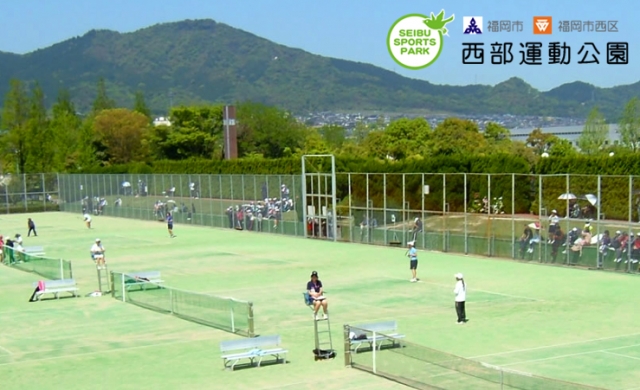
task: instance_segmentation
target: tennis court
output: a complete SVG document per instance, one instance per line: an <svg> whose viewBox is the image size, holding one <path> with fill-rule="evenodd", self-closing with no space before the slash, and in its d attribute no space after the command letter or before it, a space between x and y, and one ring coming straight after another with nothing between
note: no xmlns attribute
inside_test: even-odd
<svg viewBox="0 0 640 390"><path fill-rule="evenodd" d="M224 372L218 343L241 337L105 297L51 300L28 304L28 299L39 276L0 266L0 314L3 330L0 334L0 375L3 389L161 388L190 389L198 386L223 389L309 389L321 386L328 389L401 389L405 386L355 369L343 368L342 325L396 319L406 341L513 370L611 389L640 389L640 315L637 308L638 276L420 251L419 283L409 283L410 275L404 249L342 243L177 224L175 239L169 239L164 223L95 216L92 230L86 229L79 213L47 213L32 215L38 227L39 237L24 237L24 246L43 245L49 257L60 257L71 261L82 295L97 289L96 269L87 252L97 236L107 249L107 260L111 271L159 270L168 286L199 292L204 292L253 302L257 335L280 334L290 363ZM304 305L301 294L312 270L317 270L328 294L336 360L314 362L313 315ZM467 310L470 323L457 326L452 294L455 272L463 272L469 287ZM26 234L26 215L3 215L0 220L3 235ZM413 364L416 371L422 370L422 362L408 358L403 368ZM440 375L424 369L424 375ZM372 354L364 352L361 360Z"/></svg>

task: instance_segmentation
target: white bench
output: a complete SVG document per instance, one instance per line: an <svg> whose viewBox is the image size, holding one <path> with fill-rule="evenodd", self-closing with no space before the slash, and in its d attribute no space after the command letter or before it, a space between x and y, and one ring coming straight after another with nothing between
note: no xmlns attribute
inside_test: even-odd
<svg viewBox="0 0 640 390"><path fill-rule="evenodd" d="M365 331L366 338L358 339L351 339L350 344L356 348L352 352L357 353L358 349L364 344L368 344L372 350L375 347L380 350L384 341L390 341L392 346L396 346L396 340L404 338L406 336L397 332L397 322L395 321L389 321L356 325L354 327ZM374 340L373 332L376 332L376 336Z"/></svg>
<svg viewBox="0 0 640 390"><path fill-rule="evenodd" d="M252 367L257 360L257 366L260 367L262 361L265 356L272 356L276 358L275 363L281 362L286 363L286 355L288 351L280 347L281 338L278 334L271 336L262 336L230 341L224 341L220 343L220 348L225 369L229 369L233 370L237 363L243 359L248 359ZM273 347L266 349L261 349L265 347ZM281 358L283 354L285 358Z"/></svg>
<svg viewBox="0 0 640 390"><path fill-rule="evenodd" d="M161 288L160 284L164 282L161 277L161 271L142 271L144 272L126 273L125 276L125 285L128 292L133 286L138 286L142 289L146 289L147 286L150 285Z"/></svg>
<svg viewBox="0 0 640 390"><path fill-rule="evenodd" d="M63 280L51 280L45 281L45 287L44 291L39 291L35 293L35 298L39 301L42 295L50 293L54 295L56 299L59 299L59 293L63 292L67 292L72 293L74 297L78 297L78 290L75 279L65 279ZM38 282L32 284L34 288L38 287Z"/></svg>
<svg viewBox="0 0 640 390"><path fill-rule="evenodd" d="M36 257L41 257L45 256L45 252L43 247L41 246L34 246L30 247L24 247L22 252L28 255Z"/></svg>

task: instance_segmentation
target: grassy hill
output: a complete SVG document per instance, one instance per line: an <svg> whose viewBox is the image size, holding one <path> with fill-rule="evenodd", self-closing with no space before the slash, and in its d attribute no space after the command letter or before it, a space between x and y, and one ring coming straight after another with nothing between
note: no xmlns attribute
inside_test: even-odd
<svg viewBox="0 0 640 390"><path fill-rule="evenodd" d="M633 96L640 95L640 83L604 89L578 82L564 85L543 94L519 79L513 78L493 87L476 85L462 86L435 85L425 81L410 79L372 65L320 56L274 43L244 31L210 20L188 20L153 26L126 34L105 30L91 31L84 35L23 55L0 52L0 94L5 95L11 77L27 80L38 80L45 91L48 103L52 102L60 86L68 87L80 110L86 110L94 98L96 81L100 76L106 79L110 95L120 104L131 106L135 90L143 90L152 110L158 113L166 112L171 100L175 104L252 100L275 105L297 112L329 110L393 111L415 110L464 114L503 114L557 116L585 116L591 107L597 104L609 119L618 116L625 102Z"/></svg>

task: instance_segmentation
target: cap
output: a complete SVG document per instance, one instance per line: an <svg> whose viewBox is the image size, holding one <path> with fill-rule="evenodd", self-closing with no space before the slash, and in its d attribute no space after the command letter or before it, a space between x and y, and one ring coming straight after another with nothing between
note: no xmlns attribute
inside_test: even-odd
<svg viewBox="0 0 640 390"><path fill-rule="evenodd" d="M102 241L98 238L97 237L95 241L97 242L99 242Z"/></svg>
<svg viewBox="0 0 640 390"><path fill-rule="evenodd" d="M555 209L551 211L553 214L557 214L557 209L556 211Z"/></svg>
<svg viewBox="0 0 640 390"><path fill-rule="evenodd" d="M318 277L318 275L317 271L312 271L311 276L312 277Z"/></svg>
<svg viewBox="0 0 640 390"><path fill-rule="evenodd" d="M621 234L621 232L622 231L618 230L617 229L616 234Z"/></svg>
<svg viewBox="0 0 640 390"><path fill-rule="evenodd" d="M408 244L406 245L410 245L413 246L414 245L414 241L410 241L406 243Z"/></svg>
<svg viewBox="0 0 640 390"><path fill-rule="evenodd" d="M463 275L462 273L458 273L454 275L456 279L463 279Z"/></svg>
<svg viewBox="0 0 640 390"><path fill-rule="evenodd" d="M579 229L576 227L575 227L571 230L576 231Z"/></svg>

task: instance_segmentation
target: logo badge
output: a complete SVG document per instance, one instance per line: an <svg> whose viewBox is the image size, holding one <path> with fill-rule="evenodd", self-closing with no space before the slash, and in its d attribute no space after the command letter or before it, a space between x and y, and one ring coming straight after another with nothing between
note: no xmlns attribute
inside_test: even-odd
<svg viewBox="0 0 640 390"><path fill-rule="evenodd" d="M463 19L463 34L483 34L483 17L479 16L464 16Z"/></svg>
<svg viewBox="0 0 640 390"><path fill-rule="evenodd" d="M429 66L435 62L439 56L443 48L444 36L448 36L448 31L445 26L454 20L454 14L445 19L445 11L443 10L436 16L431 12L430 17L420 14L412 14L406 15L398 19L392 26L389 31L387 38L387 47L391 56L397 64L408 69L417 70L425 68Z"/></svg>
<svg viewBox="0 0 640 390"><path fill-rule="evenodd" d="M542 34L552 34L552 16L533 16L533 33L537 35Z"/></svg>

